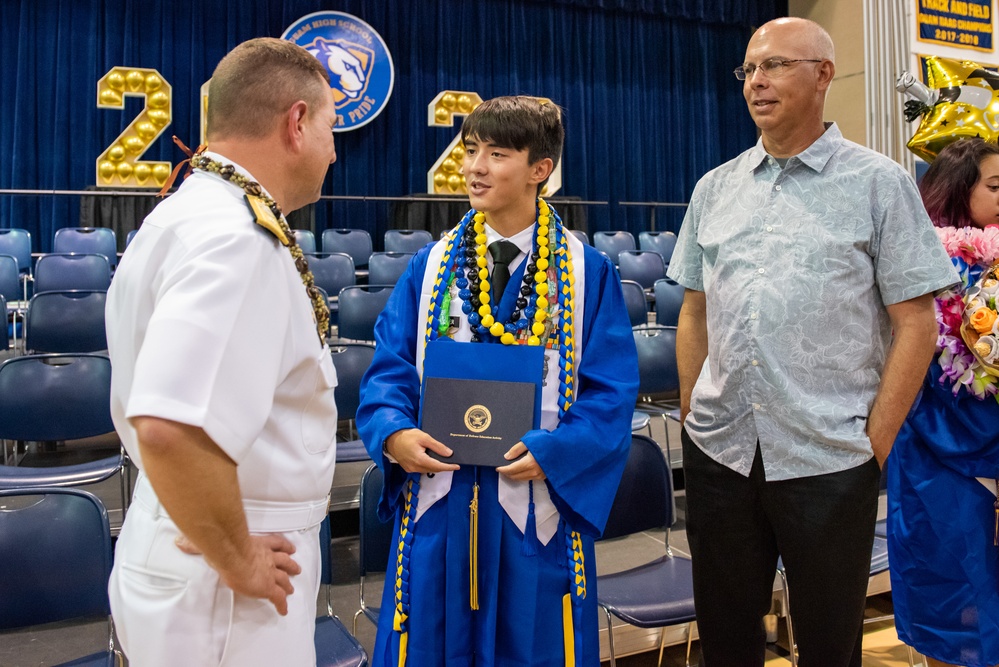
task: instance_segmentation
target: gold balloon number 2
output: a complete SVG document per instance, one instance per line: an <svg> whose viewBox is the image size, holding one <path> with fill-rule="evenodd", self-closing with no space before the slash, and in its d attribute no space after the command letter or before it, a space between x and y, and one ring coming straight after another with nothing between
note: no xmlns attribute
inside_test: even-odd
<svg viewBox="0 0 999 667"><path fill-rule="evenodd" d="M460 169L466 152L459 132L453 139L427 172L427 192L431 194L459 195L468 193L465 178ZM438 94L428 105L428 127L453 127L455 116L466 116L482 103L482 98L476 92L447 90ZM562 184L562 164L561 159L541 192L546 197L558 191ZM537 99L550 102L546 97Z"/></svg>
<svg viewBox="0 0 999 667"><path fill-rule="evenodd" d="M171 122L172 108L172 88L157 70L148 68L114 67L98 81L97 94L97 108L124 109L124 98L128 96L144 97L145 103L144 108L123 131L96 159L96 184L105 187L161 187L170 175L171 162L143 161L139 159Z"/></svg>

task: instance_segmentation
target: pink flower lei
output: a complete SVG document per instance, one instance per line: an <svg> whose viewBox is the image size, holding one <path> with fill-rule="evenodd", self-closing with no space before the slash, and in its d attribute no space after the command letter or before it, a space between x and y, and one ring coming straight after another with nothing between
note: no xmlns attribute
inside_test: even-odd
<svg viewBox="0 0 999 667"><path fill-rule="evenodd" d="M953 394L957 395L963 387L981 401L991 395L999 402L999 379L985 371L964 343L960 331L966 290L976 282L983 271L999 260L999 226L990 226L983 229L969 226L961 228L944 227L935 230L961 277L960 284L937 295L934 303L939 330L936 361L943 372L940 378L941 384L950 384Z"/></svg>

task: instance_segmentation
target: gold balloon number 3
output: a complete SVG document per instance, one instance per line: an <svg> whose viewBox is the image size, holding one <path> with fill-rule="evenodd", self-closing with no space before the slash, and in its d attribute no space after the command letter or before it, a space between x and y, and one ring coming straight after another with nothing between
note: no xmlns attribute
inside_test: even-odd
<svg viewBox="0 0 999 667"><path fill-rule="evenodd" d="M97 108L124 109L124 98L128 96L144 97L145 103L144 108L123 131L96 159L96 184L105 187L161 187L170 175L171 162L143 161L139 159L171 122L172 108L172 88L157 70L148 68L114 67L98 81L97 94Z"/></svg>
<svg viewBox="0 0 999 667"><path fill-rule="evenodd" d="M460 169L466 152L459 132L453 139L427 172L427 192L431 194L459 195L468 193L465 178ZM428 105L428 127L453 127L455 116L466 116L482 102L482 98L476 92L447 90L438 94ZM559 191L562 184L562 166L561 159L540 194L547 196ZM536 98L547 102L551 102L546 98Z"/></svg>

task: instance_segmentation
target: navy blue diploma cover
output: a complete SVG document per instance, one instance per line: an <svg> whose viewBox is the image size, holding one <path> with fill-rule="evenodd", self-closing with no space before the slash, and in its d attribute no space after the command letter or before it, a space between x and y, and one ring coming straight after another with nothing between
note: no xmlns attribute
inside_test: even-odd
<svg viewBox="0 0 999 667"><path fill-rule="evenodd" d="M528 346L454 342L449 340L434 340L426 346L421 403L420 428L453 450L452 457L442 457L428 450L427 454L439 460L451 463L497 467L509 464L502 456L529 431L540 426L544 348L540 346Z"/></svg>

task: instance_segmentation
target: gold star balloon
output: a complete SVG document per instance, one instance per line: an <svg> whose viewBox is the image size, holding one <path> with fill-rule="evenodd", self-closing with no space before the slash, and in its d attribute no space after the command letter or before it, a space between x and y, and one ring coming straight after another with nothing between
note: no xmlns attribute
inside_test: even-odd
<svg viewBox="0 0 999 667"><path fill-rule="evenodd" d="M995 142L999 136L999 75L975 62L933 56L926 58L927 80L925 85L908 72L903 72L896 82L896 90L913 98L906 102L906 120L913 121L921 116L920 124L907 145L910 150L928 162L932 162L943 148L957 139L978 137Z"/></svg>

